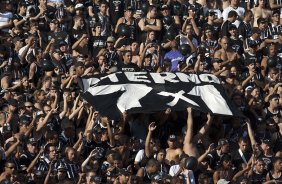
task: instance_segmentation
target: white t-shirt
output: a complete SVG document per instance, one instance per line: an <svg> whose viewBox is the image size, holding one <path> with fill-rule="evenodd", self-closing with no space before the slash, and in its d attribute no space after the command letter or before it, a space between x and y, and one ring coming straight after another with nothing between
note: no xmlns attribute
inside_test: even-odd
<svg viewBox="0 0 282 184"><path fill-rule="evenodd" d="M140 150L139 150L136 155L135 160L135 162L140 163L143 158L144 158L145 154L145 153L144 149Z"/></svg>
<svg viewBox="0 0 282 184"><path fill-rule="evenodd" d="M51 3L60 4L64 4L64 0L47 0L47 3Z"/></svg>
<svg viewBox="0 0 282 184"><path fill-rule="evenodd" d="M25 50L28 45L25 46L20 49L18 55L20 59L22 55L24 50ZM25 60L26 59L27 61L27 56L32 52L33 52L34 49L33 48L29 48L28 52L27 52Z"/></svg>
<svg viewBox="0 0 282 184"><path fill-rule="evenodd" d="M223 17L222 14L222 12L218 9L210 9L206 7L203 8L204 15L207 15L208 11L212 11L216 13L217 20L218 19L219 19Z"/></svg>
<svg viewBox="0 0 282 184"><path fill-rule="evenodd" d="M222 14L224 22L225 21L226 21L228 17L228 13L233 10L234 11L236 11L239 17L243 17L245 13L245 9L241 7L237 7L237 9L235 9L230 6L225 9L224 10ZM238 19L232 24L236 25L237 29L238 28L241 21L241 18Z"/></svg>
<svg viewBox="0 0 282 184"><path fill-rule="evenodd" d="M175 176L178 171L179 171L180 167L179 165L175 165L171 166L169 171L169 175L174 176Z"/></svg>
<svg viewBox="0 0 282 184"><path fill-rule="evenodd" d="M0 11L0 27L5 25L9 23L9 21L13 18L13 14L11 12L7 12L1 13ZM7 28L0 29L4 32L8 32L9 29L8 28Z"/></svg>

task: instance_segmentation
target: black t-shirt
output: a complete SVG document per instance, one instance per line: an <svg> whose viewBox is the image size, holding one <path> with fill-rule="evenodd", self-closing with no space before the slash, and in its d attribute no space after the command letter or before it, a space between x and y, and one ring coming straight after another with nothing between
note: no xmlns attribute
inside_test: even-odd
<svg viewBox="0 0 282 184"><path fill-rule="evenodd" d="M229 45L230 49L234 51L236 53L240 55L244 53L243 43L242 40L236 39L231 39L230 37L229 41Z"/></svg>
<svg viewBox="0 0 282 184"><path fill-rule="evenodd" d="M266 177L267 173L265 170L262 174L259 174L254 171L253 170L252 175L250 179L252 184L261 184L265 182L266 181Z"/></svg>
<svg viewBox="0 0 282 184"><path fill-rule="evenodd" d="M90 36L89 45L89 49L91 52L92 56L96 57L99 52L103 47L104 49L106 45L106 41L107 37L105 36L92 36L91 38Z"/></svg>
<svg viewBox="0 0 282 184"><path fill-rule="evenodd" d="M226 20L222 25L221 30L221 37L225 36L230 37L231 36L229 32L229 28L231 27L232 23L230 21Z"/></svg>
<svg viewBox="0 0 282 184"><path fill-rule="evenodd" d="M238 171L242 169L242 165L244 162L244 161L241 156L239 152L239 150L236 150L231 153L232 161L237 170ZM247 152L244 152L243 154L247 162L248 162L251 157L251 154Z"/></svg>
<svg viewBox="0 0 282 184"><path fill-rule="evenodd" d="M35 157L35 155L32 155L28 152L23 153L20 157L19 162L20 165L24 165L28 167Z"/></svg>
<svg viewBox="0 0 282 184"><path fill-rule="evenodd" d="M72 28L69 35L70 37L70 43L73 44L82 37L83 34L86 34L86 30L78 29L76 29Z"/></svg>
<svg viewBox="0 0 282 184"><path fill-rule="evenodd" d="M215 23L211 25L211 24L206 23L205 25L204 23L203 29L207 28L208 27L212 29L212 33L215 40L217 40L219 38L220 28L221 30L221 25L217 24L215 24Z"/></svg>
<svg viewBox="0 0 282 184"><path fill-rule="evenodd" d="M133 41L129 38L123 38L125 39L121 39L116 46L117 49L123 47L121 46L126 46L131 44L132 42Z"/></svg>
<svg viewBox="0 0 282 184"><path fill-rule="evenodd" d="M100 11L99 8L99 4L95 4L92 0L87 0L87 2L86 0L84 4L85 6L85 7L89 8L93 8L93 10L94 14L98 15L96 14Z"/></svg>
<svg viewBox="0 0 282 184"><path fill-rule="evenodd" d="M264 161L265 165L265 169L266 171L270 171L272 166L274 156L269 157L264 155L265 154L260 154L262 155L258 158L261 159Z"/></svg>
<svg viewBox="0 0 282 184"><path fill-rule="evenodd" d="M119 18L123 16L124 12L124 1L120 0L110 0L109 3L110 20L114 26L117 22Z"/></svg>
<svg viewBox="0 0 282 184"><path fill-rule="evenodd" d="M68 34L66 32L62 31L57 31L59 32L49 32L48 35L48 41L50 41L53 37L55 40L54 46L57 47L55 48L59 47L59 43L62 41L65 41L67 38Z"/></svg>
<svg viewBox="0 0 282 184"><path fill-rule="evenodd" d="M239 24L238 30L239 34L239 38L241 39L241 37L245 40L247 38L251 36L251 31L252 27L250 23L247 23L243 21Z"/></svg>
<svg viewBox="0 0 282 184"><path fill-rule="evenodd" d="M220 165L220 163L221 155L220 157L217 153L217 151L212 151L214 152L209 153L206 158L208 159L210 167L213 169L217 169Z"/></svg>
<svg viewBox="0 0 282 184"><path fill-rule="evenodd" d="M110 145L105 141L99 143L93 140L89 142L86 141L86 139L83 140L84 146L84 150L82 154L83 156L87 157L93 149L97 148L101 148L99 149L103 152L102 153L104 157L106 152L110 147Z"/></svg>
<svg viewBox="0 0 282 184"><path fill-rule="evenodd" d="M117 67L118 65L118 70L125 72L135 72L140 71L140 69L136 64L132 63L127 64L123 63L118 63Z"/></svg>

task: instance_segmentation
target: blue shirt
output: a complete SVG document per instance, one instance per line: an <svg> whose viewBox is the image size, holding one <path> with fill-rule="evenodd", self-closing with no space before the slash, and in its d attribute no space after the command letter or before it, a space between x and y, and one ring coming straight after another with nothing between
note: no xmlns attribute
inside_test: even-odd
<svg viewBox="0 0 282 184"><path fill-rule="evenodd" d="M170 59L172 64L171 71L172 72L174 72L178 70L178 66L179 60L180 62L183 58L182 54L177 50L175 51L170 51L165 54L164 59Z"/></svg>

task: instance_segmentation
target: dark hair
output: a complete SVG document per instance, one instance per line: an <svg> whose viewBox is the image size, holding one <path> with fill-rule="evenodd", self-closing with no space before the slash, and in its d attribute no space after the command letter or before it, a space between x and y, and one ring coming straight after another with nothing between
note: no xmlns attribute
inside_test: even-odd
<svg viewBox="0 0 282 184"><path fill-rule="evenodd" d="M118 153L113 153L112 156L113 160L122 160L122 158L120 154Z"/></svg>
<svg viewBox="0 0 282 184"><path fill-rule="evenodd" d="M100 6L103 5L103 4L108 6L108 5L107 1L103 0L102 2L101 0Z"/></svg>
<svg viewBox="0 0 282 184"><path fill-rule="evenodd" d="M232 10L232 12L231 10L228 14L228 18L230 18L238 15L237 12Z"/></svg>
<svg viewBox="0 0 282 184"><path fill-rule="evenodd" d="M251 10L247 10L245 13L245 17L250 15L253 14Z"/></svg>
<svg viewBox="0 0 282 184"><path fill-rule="evenodd" d="M159 165L158 161L155 159L151 159L147 162L146 167L150 167L157 166Z"/></svg>
<svg viewBox="0 0 282 184"><path fill-rule="evenodd" d="M54 144L50 143L46 145L44 149L45 154L46 153L50 153L49 152L50 147L56 147Z"/></svg>
<svg viewBox="0 0 282 184"><path fill-rule="evenodd" d="M168 59L164 59L163 63L163 67L171 67L171 65L172 65L170 60Z"/></svg>
<svg viewBox="0 0 282 184"><path fill-rule="evenodd" d="M75 15L73 18L74 22L75 21L78 19L82 19L82 17L78 15Z"/></svg>
<svg viewBox="0 0 282 184"><path fill-rule="evenodd" d="M222 166L224 161L231 161L232 159L230 155L228 154L223 154L220 159L220 165Z"/></svg>
<svg viewBox="0 0 282 184"><path fill-rule="evenodd" d="M244 137L240 137L238 141L240 143L241 142L248 143L248 139Z"/></svg>

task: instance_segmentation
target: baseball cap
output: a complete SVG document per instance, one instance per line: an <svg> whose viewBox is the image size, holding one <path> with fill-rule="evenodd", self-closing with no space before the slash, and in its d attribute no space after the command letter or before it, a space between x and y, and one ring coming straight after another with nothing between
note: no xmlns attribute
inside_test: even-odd
<svg viewBox="0 0 282 184"><path fill-rule="evenodd" d="M162 5L161 8L161 10L165 10L168 9L168 6L166 5Z"/></svg>
<svg viewBox="0 0 282 184"><path fill-rule="evenodd" d="M18 101L14 99L9 99L8 102L8 104L16 107L18 106Z"/></svg>
<svg viewBox="0 0 282 184"><path fill-rule="evenodd" d="M168 140L173 142L176 141L176 136L177 135L171 134L168 139Z"/></svg>
<svg viewBox="0 0 282 184"><path fill-rule="evenodd" d="M249 91L253 90L253 87L251 86L247 86L245 89L245 91Z"/></svg>
<svg viewBox="0 0 282 184"><path fill-rule="evenodd" d="M217 149L221 148L224 144L225 145L229 144L228 140L226 139L220 139L218 142Z"/></svg>
<svg viewBox="0 0 282 184"><path fill-rule="evenodd" d="M251 58L247 58L245 61L245 66L247 66L251 64L255 64L257 60L255 58L249 57Z"/></svg>
<svg viewBox="0 0 282 184"><path fill-rule="evenodd" d="M28 138L27 144L36 144L38 142L34 139L36 138L30 138L29 140Z"/></svg>
<svg viewBox="0 0 282 184"><path fill-rule="evenodd" d="M263 138L262 143L269 145L271 145L271 141L268 139L264 139Z"/></svg>
<svg viewBox="0 0 282 184"><path fill-rule="evenodd" d="M66 171L67 170L65 166L62 164L60 164L57 169L57 171Z"/></svg>
<svg viewBox="0 0 282 184"><path fill-rule="evenodd" d="M113 36L109 36L106 41L107 42L115 43L113 42L115 42L115 38Z"/></svg>
<svg viewBox="0 0 282 184"><path fill-rule="evenodd" d="M217 184L229 184L231 182L226 180L226 179L221 179L217 181Z"/></svg>
<svg viewBox="0 0 282 184"><path fill-rule="evenodd" d="M49 22L51 23L58 24L58 20L54 19L53 19Z"/></svg>
<svg viewBox="0 0 282 184"><path fill-rule="evenodd" d="M196 7L194 5L190 5L189 7L188 5L188 10L196 10Z"/></svg>
<svg viewBox="0 0 282 184"><path fill-rule="evenodd" d="M59 43L59 47L60 46L68 45L67 42L63 41L60 41Z"/></svg>
<svg viewBox="0 0 282 184"><path fill-rule="evenodd" d="M30 123L30 118L24 115L25 116L20 117L20 121L19 124L21 125L25 125Z"/></svg>
<svg viewBox="0 0 282 184"><path fill-rule="evenodd" d="M75 9L78 10L79 9L83 9L84 7L85 6L81 3L79 3L75 5Z"/></svg>

